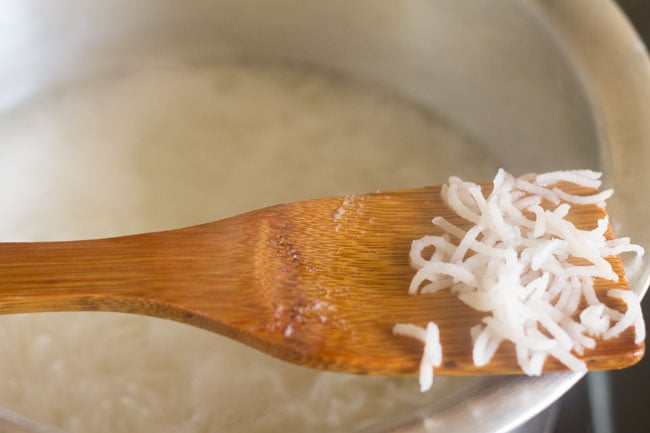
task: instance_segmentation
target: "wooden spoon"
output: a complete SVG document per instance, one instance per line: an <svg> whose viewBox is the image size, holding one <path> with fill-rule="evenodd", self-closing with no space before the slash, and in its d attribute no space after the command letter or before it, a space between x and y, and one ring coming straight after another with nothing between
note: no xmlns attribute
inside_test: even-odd
<svg viewBox="0 0 650 433"><path fill-rule="evenodd" d="M456 375L520 373L511 344L504 343L490 363L479 369L472 364L469 330L482 317L445 290L430 296L408 296L407 289L414 272L407 259L411 241L436 231L430 220L438 214L463 227L468 224L454 215L440 198L440 187L422 188L316 200L277 205L208 224L175 230L96 240L0 244L0 313L94 310L136 313L180 321L228 336L282 359L301 365L342 372L388 375L417 374L423 346L419 342L392 334L394 323L425 324L432 319L440 326L445 361L435 372ZM619 338L601 342L583 356L590 369L611 369L631 365L641 358L645 346L635 344L632 330L628 330ZM580 228L592 230L605 211L595 206L574 206L569 218ZM622 280L615 286L627 288L620 257L610 257L610 261ZM545 366L546 372L567 370L561 363L549 358ZM615 283L597 280L596 289L600 297ZM570 193L593 193L576 186ZM625 308L613 302L614 308Z"/></svg>

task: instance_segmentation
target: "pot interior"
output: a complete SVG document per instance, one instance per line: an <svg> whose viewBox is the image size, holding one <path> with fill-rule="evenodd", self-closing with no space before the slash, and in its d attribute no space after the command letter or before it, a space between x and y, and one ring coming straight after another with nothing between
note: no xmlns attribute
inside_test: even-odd
<svg viewBox="0 0 650 433"><path fill-rule="evenodd" d="M510 1L482 5L467 1L358 2L238 1L104 1L99 4L73 0L51 3L9 0L0 34L0 171L4 209L0 219L0 235L4 241L53 240L110 236L173 228L206 222L278 202L442 183L451 174L477 180L490 179L500 165L515 174L565 168L598 168L597 134L587 97L566 53L524 2ZM280 362L222 337L176 323L115 313L52 313L0 317L0 372L0 404L38 420L71 431L296 431L358 431L365 428L381 431L394 424L411 425L424 415L434 418L487 389L512 390L509 402L516 402L523 391L508 378L479 379L440 378L431 393L420 395L415 378L361 377L318 372ZM474 432L483 415L458 421ZM438 423L428 422L429 431L443 431Z"/></svg>

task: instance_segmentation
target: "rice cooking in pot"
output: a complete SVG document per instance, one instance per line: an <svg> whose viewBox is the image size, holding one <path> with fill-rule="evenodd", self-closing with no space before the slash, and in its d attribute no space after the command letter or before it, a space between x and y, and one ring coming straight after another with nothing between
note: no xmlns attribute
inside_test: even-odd
<svg viewBox="0 0 650 433"><path fill-rule="evenodd" d="M203 223L275 203L358 192L442 183L451 174L473 179L489 179L499 164L439 118L382 90L304 69L281 66L232 63L224 64L170 64L120 71L40 95L2 114L0 125L0 184L3 210L0 216L0 240L23 241L93 238L174 228ZM108 313L51 313L0 317L0 404L26 415L73 432L186 432L353 431L438 400L463 380L440 378L429 394L414 392L417 378L365 377L321 372L284 363L215 334L160 319Z"/></svg>

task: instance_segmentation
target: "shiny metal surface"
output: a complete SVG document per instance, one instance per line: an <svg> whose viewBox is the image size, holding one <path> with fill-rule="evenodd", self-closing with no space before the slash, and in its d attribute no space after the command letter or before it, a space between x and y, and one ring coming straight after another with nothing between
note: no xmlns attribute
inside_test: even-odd
<svg viewBox="0 0 650 433"><path fill-rule="evenodd" d="M606 176L605 182L617 191L608 206L613 217L613 223L617 232L625 234L650 251L650 227L647 216L650 210L650 192L646 186L650 184L650 173L646 170L650 158L650 65L646 48L619 8L615 4L606 2L582 2L572 1L560 6L554 2L538 2L538 11L547 17L547 23L553 23L550 28L562 42L563 48L572 54L572 61L588 97L597 132L601 167ZM647 254L641 260L625 257L626 272L631 287L642 296L646 293L650 280L650 264ZM597 29L608 29L607 35L597 35Z"/></svg>
<svg viewBox="0 0 650 433"><path fill-rule="evenodd" d="M555 0L479 2L465 0L381 1L254 1L162 0L85 2L81 0L38 1L0 0L0 111L50 87L144 62L176 57L198 62L227 57L283 60L303 63L384 85L438 112L500 156L504 166L515 172L581 167L604 169L607 184L617 190L610 208L616 229L650 250L650 226L644 222L650 210L650 174L645 167L650 161L650 67L645 49L615 5L607 0ZM374 432L477 432L504 433L512 430L552 404L582 376L574 373L535 378L503 377L480 379L436 406L370 430ZM643 295L650 279L649 258L626 262L631 287ZM32 427L30 422L19 417L4 417L8 432L49 431L46 427Z"/></svg>

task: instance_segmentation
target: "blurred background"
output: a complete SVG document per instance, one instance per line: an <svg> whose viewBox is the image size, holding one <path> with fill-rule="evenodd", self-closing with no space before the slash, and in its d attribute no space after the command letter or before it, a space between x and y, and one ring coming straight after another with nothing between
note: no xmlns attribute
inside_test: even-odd
<svg viewBox="0 0 650 433"><path fill-rule="evenodd" d="M628 369L605 373L591 373L569 392L562 400L554 433L639 433L649 431L647 413L650 408L650 357L646 355L640 363ZM644 41L646 46L650 46L650 0L619 0L618 2ZM644 303L645 318L650 317L650 297L646 296ZM650 328L648 319L646 319L646 329Z"/></svg>

